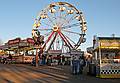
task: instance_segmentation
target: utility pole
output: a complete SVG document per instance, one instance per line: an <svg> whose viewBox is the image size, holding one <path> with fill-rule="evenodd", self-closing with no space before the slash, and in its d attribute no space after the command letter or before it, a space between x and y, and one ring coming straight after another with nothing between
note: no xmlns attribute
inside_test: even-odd
<svg viewBox="0 0 120 83"><path fill-rule="evenodd" d="M38 67L38 47L36 45L36 60L35 58L36 62L36 67Z"/></svg>

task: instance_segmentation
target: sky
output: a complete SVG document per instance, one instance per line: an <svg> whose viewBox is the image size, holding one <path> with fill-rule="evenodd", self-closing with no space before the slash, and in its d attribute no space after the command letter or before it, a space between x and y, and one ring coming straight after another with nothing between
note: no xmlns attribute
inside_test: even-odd
<svg viewBox="0 0 120 83"><path fill-rule="evenodd" d="M7 42L9 39L13 39L17 37L22 37L20 38L24 39L28 37L31 37L31 34L32 26L34 22L34 20L39 12L43 9L49 4L53 2L55 2L62 1L67 2L75 6L78 10L82 10L84 15L87 22L86 42L81 45L81 49L84 50L86 50L86 48L92 46L92 40L94 35L101 36L106 36L108 37L112 35L113 34L115 34L115 36L120 37L120 4L119 6L120 0L0 0L0 38L3 42Z"/></svg>

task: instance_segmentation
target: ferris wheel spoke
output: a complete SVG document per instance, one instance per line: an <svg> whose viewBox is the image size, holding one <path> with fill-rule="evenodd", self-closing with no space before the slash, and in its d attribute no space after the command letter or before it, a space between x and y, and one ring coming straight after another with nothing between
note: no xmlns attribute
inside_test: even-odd
<svg viewBox="0 0 120 83"><path fill-rule="evenodd" d="M79 33L67 30L63 29L65 30L61 30L63 31L74 34L78 35L82 35Z"/></svg>
<svg viewBox="0 0 120 83"><path fill-rule="evenodd" d="M45 36L47 36L45 37L49 36L52 31L49 32L43 35Z"/></svg>
<svg viewBox="0 0 120 83"><path fill-rule="evenodd" d="M67 23L65 22L66 20L67 21L65 17L63 16L68 16L63 14L63 13L65 10L61 11L60 12L60 17L59 15L60 21L62 23L58 24L61 26L63 23ZM64 21L62 21L60 20L63 19Z"/></svg>
<svg viewBox="0 0 120 83"><path fill-rule="evenodd" d="M75 45L75 49L79 47L82 42L83 38L84 37L80 37L79 42L78 40L76 47Z"/></svg>
<svg viewBox="0 0 120 83"><path fill-rule="evenodd" d="M59 16L58 14L56 21L56 25L60 26L61 24L61 12L59 12Z"/></svg>
<svg viewBox="0 0 120 83"><path fill-rule="evenodd" d="M77 14L73 14L69 19L68 17L68 23L72 22L70 21L73 20L74 20L74 18L76 15ZM60 25L62 26L66 24L64 23L62 24Z"/></svg>
<svg viewBox="0 0 120 83"><path fill-rule="evenodd" d="M61 29L67 29L68 28L80 26L80 23L76 23L74 24L61 27Z"/></svg>
<svg viewBox="0 0 120 83"><path fill-rule="evenodd" d="M75 46L76 44L73 40L68 37L69 36L63 35L66 37L73 43L74 43Z"/></svg>
<svg viewBox="0 0 120 83"><path fill-rule="evenodd" d="M51 49L50 48L55 40L58 34L59 33L55 33L55 35L48 48L47 51Z"/></svg>
<svg viewBox="0 0 120 83"><path fill-rule="evenodd" d="M63 20L59 25L62 26L65 24L68 24L68 20L64 17L59 18Z"/></svg>
<svg viewBox="0 0 120 83"><path fill-rule="evenodd" d="M63 18L65 18L70 14L65 13L67 14L63 15Z"/></svg>
<svg viewBox="0 0 120 83"><path fill-rule="evenodd" d="M37 30L44 31L49 31L53 29L42 28Z"/></svg>
<svg viewBox="0 0 120 83"><path fill-rule="evenodd" d="M68 44L66 40L64 38L60 32L57 33L59 34L61 38L68 47L71 48Z"/></svg>
<svg viewBox="0 0 120 83"><path fill-rule="evenodd" d="M56 19L57 21L56 14L57 13L53 13L52 15L54 19L56 26L57 24Z"/></svg>
<svg viewBox="0 0 120 83"><path fill-rule="evenodd" d="M62 18L66 20L67 20L66 17L70 14L65 13L67 14L64 14L60 17Z"/></svg>
<svg viewBox="0 0 120 83"><path fill-rule="evenodd" d="M59 24L60 20L59 22L59 15L58 18L55 12L54 15L53 19L54 18L55 25L59 25L60 23Z"/></svg>
<svg viewBox="0 0 120 83"><path fill-rule="evenodd" d="M59 16L61 19L62 16L62 12L60 10L60 14Z"/></svg>
<svg viewBox="0 0 120 83"><path fill-rule="evenodd" d="M72 48L74 47L72 45L64 35L62 32L59 32L63 38L66 42L67 44L68 42L68 45Z"/></svg>
<svg viewBox="0 0 120 83"><path fill-rule="evenodd" d="M66 40L70 46L72 48L74 47L72 45L64 35L65 34L61 33Z"/></svg>
<svg viewBox="0 0 120 83"><path fill-rule="evenodd" d="M51 18L48 16L48 18L49 22L50 22L54 25L55 25Z"/></svg>
<svg viewBox="0 0 120 83"><path fill-rule="evenodd" d="M47 40L46 40L44 45L43 48L44 49L46 45L50 40L54 33L54 30L49 36Z"/></svg>
<svg viewBox="0 0 120 83"><path fill-rule="evenodd" d="M43 22L42 23L50 27L54 27L53 26L47 23Z"/></svg>

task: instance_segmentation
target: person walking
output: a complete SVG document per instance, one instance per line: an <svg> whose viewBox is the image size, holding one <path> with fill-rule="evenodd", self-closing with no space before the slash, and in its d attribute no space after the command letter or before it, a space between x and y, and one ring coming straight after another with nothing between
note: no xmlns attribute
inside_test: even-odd
<svg viewBox="0 0 120 83"><path fill-rule="evenodd" d="M73 55L75 56L72 56L72 74L77 75L75 74L79 74L80 70L80 61L77 55Z"/></svg>

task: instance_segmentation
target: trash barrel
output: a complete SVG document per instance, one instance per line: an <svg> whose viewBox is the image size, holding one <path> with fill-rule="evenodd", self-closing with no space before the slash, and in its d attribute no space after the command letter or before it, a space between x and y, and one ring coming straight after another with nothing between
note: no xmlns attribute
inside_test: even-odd
<svg viewBox="0 0 120 83"><path fill-rule="evenodd" d="M89 65L89 74L93 76L96 76L96 68L95 64L90 63L92 64Z"/></svg>

